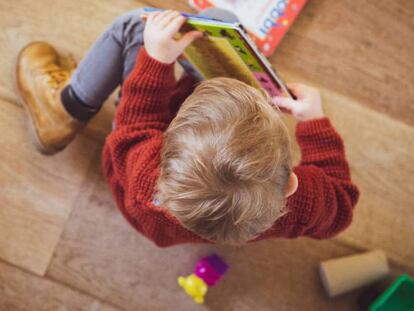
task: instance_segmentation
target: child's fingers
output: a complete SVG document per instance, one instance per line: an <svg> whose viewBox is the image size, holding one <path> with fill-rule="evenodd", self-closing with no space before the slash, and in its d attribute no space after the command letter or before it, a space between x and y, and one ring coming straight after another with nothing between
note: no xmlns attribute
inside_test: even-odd
<svg viewBox="0 0 414 311"><path fill-rule="evenodd" d="M295 105L295 101L292 99L287 97L283 97L277 96L272 98L272 102L276 105L281 108L288 109L286 110L292 111Z"/></svg>
<svg viewBox="0 0 414 311"><path fill-rule="evenodd" d="M158 11L153 14L156 16L154 16L152 20L154 24L158 25L161 20L169 13L173 11L170 10L167 10L163 11ZM159 13L157 14L155 15L155 13Z"/></svg>
<svg viewBox="0 0 414 311"><path fill-rule="evenodd" d="M318 90L314 88L307 85L302 84L298 83L294 83L292 84L288 84L288 87L294 94L298 99L303 99L307 98L316 92L318 92Z"/></svg>
<svg viewBox="0 0 414 311"><path fill-rule="evenodd" d="M162 17L158 22L159 27L160 27L163 29L167 27L173 21L178 17L182 15L177 11L170 11Z"/></svg>
<svg viewBox="0 0 414 311"><path fill-rule="evenodd" d="M182 51L183 50L194 41L199 38L203 37L203 32L199 31L191 31L186 33L182 36L182 37L178 42L178 43L181 47Z"/></svg>
<svg viewBox="0 0 414 311"><path fill-rule="evenodd" d="M184 16L180 15L179 15L170 21L170 23L165 27L164 32L165 30L166 34L172 37L173 36L177 33L184 23L185 23L186 19Z"/></svg>
<svg viewBox="0 0 414 311"><path fill-rule="evenodd" d="M160 11L154 12L153 22L156 24L158 24L161 19L172 10L167 10L165 11ZM157 13L159 14L156 14Z"/></svg>
<svg viewBox="0 0 414 311"><path fill-rule="evenodd" d="M287 85L289 90L294 94L297 99L302 99L304 98L304 94L302 85L297 83L291 83Z"/></svg>
<svg viewBox="0 0 414 311"><path fill-rule="evenodd" d="M277 111L289 114L292 114L292 111L288 109L281 107L280 107L276 105L274 105L274 107Z"/></svg>
<svg viewBox="0 0 414 311"><path fill-rule="evenodd" d="M155 18L161 14L161 12L159 11L155 11L157 12L152 12L148 14L147 15L147 22L151 22L150 23L154 21Z"/></svg>

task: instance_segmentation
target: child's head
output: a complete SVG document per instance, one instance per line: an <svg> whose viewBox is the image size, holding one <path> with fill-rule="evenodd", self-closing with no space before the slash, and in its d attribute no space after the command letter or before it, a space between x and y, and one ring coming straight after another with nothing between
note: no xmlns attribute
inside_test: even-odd
<svg viewBox="0 0 414 311"><path fill-rule="evenodd" d="M185 227L202 237L215 242L236 244L248 241L271 227L275 220L282 215L291 174L291 154L287 130L278 112L273 108L269 97L264 93L237 80L225 78L218 78L202 82L186 100L166 132L161 158L161 169L158 185L157 197L162 205L169 209Z"/></svg>

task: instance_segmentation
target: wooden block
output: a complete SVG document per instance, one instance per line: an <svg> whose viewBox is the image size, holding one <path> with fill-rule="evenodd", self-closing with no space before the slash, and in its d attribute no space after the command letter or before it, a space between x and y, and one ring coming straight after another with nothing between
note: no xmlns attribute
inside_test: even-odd
<svg viewBox="0 0 414 311"><path fill-rule="evenodd" d="M326 291L330 297L333 297L359 288L365 286L370 285L384 279L389 275L390 271L386 255L382 250L377 250L369 252L333 259L325 261L320 264L320 276Z"/></svg>
<svg viewBox="0 0 414 311"><path fill-rule="evenodd" d="M91 311L95 310L104 311L116 311L117 309L105 303L62 285L47 279L34 276L19 269L0 262L0 310L9 310L30 311L35 310L39 311L60 310L78 310Z"/></svg>
<svg viewBox="0 0 414 311"><path fill-rule="evenodd" d="M23 109L7 102L0 101L1 106L0 115L0 124L2 151L0 155L0 195L1 199L0 218L0 258L13 264L24 268L41 275L45 272L63 228L65 222L70 213L78 195L82 189L83 182L92 158L98 150L95 142L80 136L66 150L55 156L43 156L37 152L31 142L25 125L26 117Z"/></svg>

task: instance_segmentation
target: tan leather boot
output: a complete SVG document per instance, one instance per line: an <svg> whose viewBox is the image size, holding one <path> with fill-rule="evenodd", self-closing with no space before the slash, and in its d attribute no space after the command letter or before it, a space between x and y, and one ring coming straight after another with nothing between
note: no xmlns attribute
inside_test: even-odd
<svg viewBox="0 0 414 311"><path fill-rule="evenodd" d="M31 126L32 137L36 146L42 153L51 154L58 152L67 146L75 137L84 124L76 120L68 114L64 108L60 98L60 93L63 88L69 81L70 77L77 64L70 58L61 56L50 44L43 42L32 42L22 49L18 55L16 73L17 88L27 112Z"/></svg>

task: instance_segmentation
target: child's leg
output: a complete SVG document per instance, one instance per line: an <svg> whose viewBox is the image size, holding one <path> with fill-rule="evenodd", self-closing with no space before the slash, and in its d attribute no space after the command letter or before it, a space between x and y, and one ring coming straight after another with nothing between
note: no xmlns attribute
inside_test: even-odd
<svg viewBox="0 0 414 311"><path fill-rule="evenodd" d="M143 12L141 8L121 16L117 18L113 24L101 35L79 65L71 79L70 84L62 93L62 100L65 107L71 115L80 119L87 119L92 115L97 112L103 103L113 91L117 88L133 69L137 55L143 43L143 33L145 24L140 17ZM75 94L75 98L71 98L69 88Z"/></svg>

